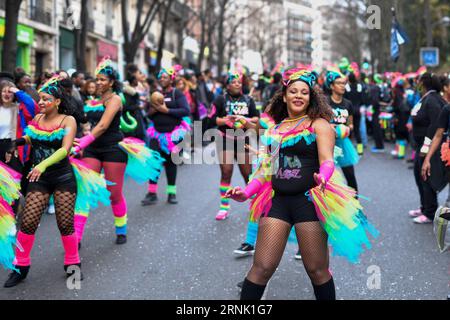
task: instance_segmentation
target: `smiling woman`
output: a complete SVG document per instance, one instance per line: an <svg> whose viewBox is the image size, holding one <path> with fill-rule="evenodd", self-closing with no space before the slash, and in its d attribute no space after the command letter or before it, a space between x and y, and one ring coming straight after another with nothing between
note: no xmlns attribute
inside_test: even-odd
<svg viewBox="0 0 450 320"><path fill-rule="evenodd" d="M266 129L265 140L268 156L265 161L276 169L263 170L265 160L261 160L261 165L244 191L237 187L228 191L225 196L241 202L256 196L252 203L252 219L259 220L258 239L254 263L243 283L241 299L246 300L261 299L266 285L280 262L292 225L298 234L302 233L298 240L301 255L307 257L303 261L312 282L317 299L335 299L334 284L328 268L327 234L321 226L314 206L304 194L318 184L324 186L331 175L325 173L326 165L333 162L334 133L328 122L331 118L331 111L320 93L314 89L317 73L299 69L291 69L284 73L284 86L274 97L269 105L266 118L271 119L262 126Z"/></svg>
<svg viewBox="0 0 450 320"><path fill-rule="evenodd" d="M26 144L33 146L31 157L33 168L26 176L29 181L25 206L19 231L17 235L18 246L16 250L16 257L14 263L16 270L11 273L4 286L9 287L15 286L27 276L31 262L30 256L39 222L44 209L48 206L49 199L52 194L55 200L57 222L65 252L64 265L66 269L72 265L80 266L80 259L78 254L77 241L74 231L74 211L77 189L75 177L68 158L68 153L72 146L76 129L76 123L74 118L70 116L72 109L60 86L58 78L54 77L47 82L39 91L40 98L39 103L40 114L35 117L25 130L26 135L15 141L14 146L18 146Z"/></svg>
<svg viewBox="0 0 450 320"><path fill-rule="evenodd" d="M258 234L258 243L256 247L254 262L242 285L241 300L258 300L263 296L266 285L280 263L291 229L295 228L298 244L305 268L312 283L317 300L335 300L335 290L333 278L329 270L328 237L335 253L344 256L352 262L357 262L364 245L369 246L366 231L376 234L376 230L368 228L369 224L361 211L361 207L355 198L356 192L341 183L339 175L335 171L333 156L335 137L335 133L330 124L332 113L322 94L314 88L317 75L313 72L297 69L287 71L284 75L284 87L275 95L261 124L266 131L261 139L266 150L260 153L256 168L247 187L243 190L239 187L231 188L224 196L241 202L253 198L251 205L252 221L259 221Z"/></svg>

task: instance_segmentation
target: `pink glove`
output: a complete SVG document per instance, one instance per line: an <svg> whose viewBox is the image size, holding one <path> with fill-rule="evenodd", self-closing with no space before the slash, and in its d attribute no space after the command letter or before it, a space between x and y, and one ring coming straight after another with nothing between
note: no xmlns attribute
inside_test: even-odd
<svg viewBox="0 0 450 320"><path fill-rule="evenodd" d="M229 120L225 122L226 125L231 128L234 128L234 123L231 121Z"/></svg>
<svg viewBox="0 0 450 320"><path fill-rule="evenodd" d="M247 198L248 199L252 197L254 195L258 193L262 186L262 183L257 179L253 179L247 186L243 192Z"/></svg>
<svg viewBox="0 0 450 320"><path fill-rule="evenodd" d="M91 134L84 136L78 140L78 146L75 147L74 150L75 153L79 153L80 151L84 149L92 143L95 139L95 137Z"/></svg>
<svg viewBox="0 0 450 320"><path fill-rule="evenodd" d="M317 183L327 183L330 179L333 174L335 167L334 161L328 160L322 163L319 170L319 174L317 176Z"/></svg>

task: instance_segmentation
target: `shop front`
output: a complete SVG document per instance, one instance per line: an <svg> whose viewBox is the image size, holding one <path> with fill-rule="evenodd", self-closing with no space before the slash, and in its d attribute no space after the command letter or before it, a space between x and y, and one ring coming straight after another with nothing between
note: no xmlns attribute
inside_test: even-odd
<svg viewBox="0 0 450 320"><path fill-rule="evenodd" d="M33 44L34 36L34 30L27 26L18 23L17 28L17 39L18 45L16 59L16 65L22 67L27 73L31 72L31 49ZM3 40L5 32L5 19L0 17L0 64L1 60L3 45Z"/></svg>

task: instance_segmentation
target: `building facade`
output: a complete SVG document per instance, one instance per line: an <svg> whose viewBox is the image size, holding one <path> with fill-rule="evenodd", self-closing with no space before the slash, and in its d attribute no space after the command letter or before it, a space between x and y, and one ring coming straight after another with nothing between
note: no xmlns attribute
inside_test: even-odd
<svg viewBox="0 0 450 320"><path fill-rule="evenodd" d="M17 28L17 35L18 47L16 64L22 67L28 72L34 74L41 73L44 69L51 68L56 65L56 53L55 42L58 35L55 17L53 13L56 8L56 2L53 0L24 0L21 6L19 16L19 22ZM3 47L2 41L5 30L5 1L0 1L0 52Z"/></svg>
<svg viewBox="0 0 450 320"><path fill-rule="evenodd" d="M16 64L22 67L31 74L38 75L45 71L65 70L76 69L77 36L81 27L80 17L81 9L81 0L23 0L19 14L19 23L17 27L18 50ZM86 72L92 74L98 62L105 56L109 56L122 74L125 66L123 50L124 40L121 13L121 0L87 0L87 6L88 17L87 22L87 39L84 60L86 64ZM186 43L187 37L182 27L185 23L191 9L182 0L174 1L170 11L166 33L162 64L166 66L176 62L194 62L196 51L194 54L196 40L190 37ZM156 64L156 55L160 37L163 14L158 14L155 18L148 33L140 45L133 61L147 74ZM127 18L132 32L137 15L137 0L128 0ZM0 56L5 23L5 1L0 1ZM148 11L149 2L146 1L141 15ZM185 42L189 48L184 50Z"/></svg>

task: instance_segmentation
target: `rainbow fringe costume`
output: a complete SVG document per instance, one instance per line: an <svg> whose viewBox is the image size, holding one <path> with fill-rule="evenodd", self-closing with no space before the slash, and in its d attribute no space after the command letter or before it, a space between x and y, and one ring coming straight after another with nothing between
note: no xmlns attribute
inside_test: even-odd
<svg viewBox="0 0 450 320"><path fill-rule="evenodd" d="M101 101L100 100L93 99L86 101L86 102L84 106L84 111L85 113L94 112L104 112L105 108Z"/></svg>
<svg viewBox="0 0 450 320"><path fill-rule="evenodd" d="M0 162L0 263L4 268L19 271L14 267L13 263L15 256L15 251L14 246L17 245L20 249L20 244L16 242L16 222L12 207L11 206L15 200L20 199L20 183L21 175L10 168L6 165Z"/></svg>
<svg viewBox="0 0 450 320"><path fill-rule="evenodd" d="M139 139L131 137L127 137L118 144L128 155L128 160L125 175L142 184L149 180L156 180L160 177L163 162L165 161L157 151L152 150L145 146L145 142Z"/></svg>
<svg viewBox="0 0 450 320"><path fill-rule="evenodd" d="M370 250L371 244L367 234L377 237L379 233L363 213L361 204L356 198L356 191L346 185L340 173L336 170L327 185L323 193L318 186L305 193L314 204L317 216L328 235L329 244L332 248L332 254L345 257L352 263L357 263L365 247ZM272 163L278 154L265 154L260 154L254 166L254 170L250 179L259 179L263 184L259 192L252 200L250 205L251 221L256 221L262 216L267 216L271 208L274 193L271 181L273 173ZM286 136L286 140L281 140L281 148L292 145L294 140L305 139L306 143L312 143L316 136L310 129L306 128L295 132ZM267 129L262 140L268 142L278 141L277 134L273 121L267 120L268 115L263 115L260 123Z"/></svg>
<svg viewBox="0 0 450 320"><path fill-rule="evenodd" d="M147 134L149 138L157 140L162 151L169 155L173 152L173 153L180 152L176 144L183 140L186 135L191 129L191 121L189 117L184 117L179 125L175 127L172 132L162 133L158 132L155 128L153 122L151 122L149 127L147 130Z"/></svg>

